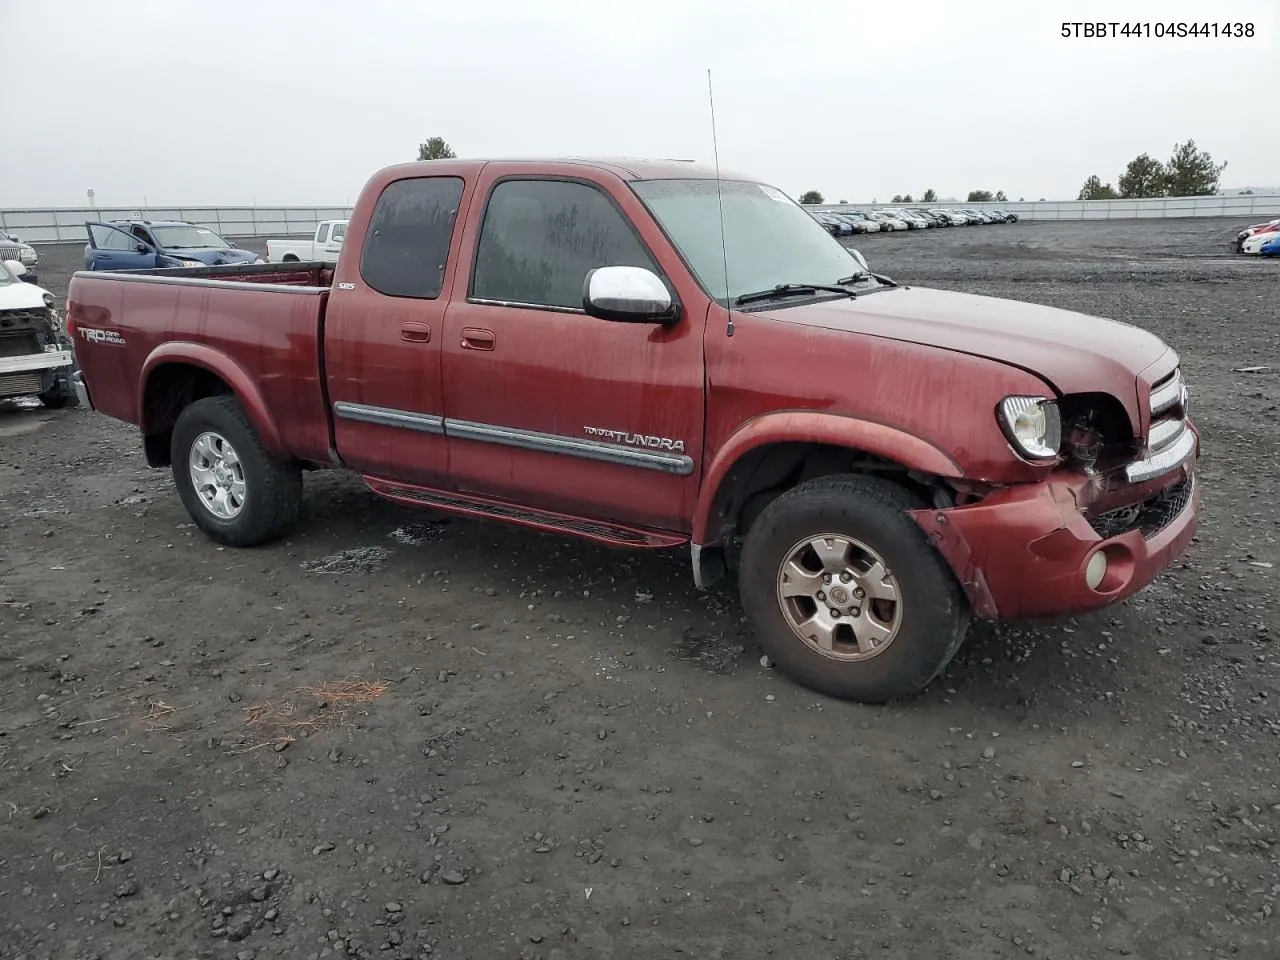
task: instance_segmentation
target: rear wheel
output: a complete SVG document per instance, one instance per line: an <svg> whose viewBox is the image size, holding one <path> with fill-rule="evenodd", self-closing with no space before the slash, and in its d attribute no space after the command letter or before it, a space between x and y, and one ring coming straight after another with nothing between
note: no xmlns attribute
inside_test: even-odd
<svg viewBox="0 0 1280 960"><path fill-rule="evenodd" d="M970 620L969 608L955 577L917 524L904 511L926 505L909 492L883 479L857 476L831 476L808 481L783 494L766 507L746 535L739 574L742 603L759 643L783 672L806 687L845 699L878 703L910 696L924 688L951 661L963 640Z"/></svg>
<svg viewBox="0 0 1280 960"><path fill-rule="evenodd" d="M269 456L238 400L227 395L196 400L182 411L175 424L171 444L172 471L178 493L193 520L212 540L229 545L243 547L258 545L277 537L296 519L300 511L302 490L301 473L296 465L279 463Z"/></svg>

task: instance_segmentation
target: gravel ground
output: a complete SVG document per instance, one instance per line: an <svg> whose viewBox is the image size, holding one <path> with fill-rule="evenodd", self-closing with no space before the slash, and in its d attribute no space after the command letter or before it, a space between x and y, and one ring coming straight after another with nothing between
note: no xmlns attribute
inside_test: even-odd
<svg viewBox="0 0 1280 960"><path fill-rule="evenodd" d="M1051 304L1128 320L1153 330L1181 351L1205 441L1202 533L1182 563L1129 602L1088 617L999 629L981 624L944 677L912 703L876 709L817 697L762 666L730 596L697 594L683 553L634 554L386 505L344 475L309 477L306 519L286 541L255 551L222 550L192 530L165 472L147 470L131 429L87 412L0 407L0 958L642 958L658 957L915 958L1274 957L1280 884L1277 478L1280 474L1278 264L1235 259L1225 249L1235 223L1196 220L1164 223L1020 224L860 238L867 259L897 279ZM42 278L60 297L81 253L71 246L42 250Z"/></svg>

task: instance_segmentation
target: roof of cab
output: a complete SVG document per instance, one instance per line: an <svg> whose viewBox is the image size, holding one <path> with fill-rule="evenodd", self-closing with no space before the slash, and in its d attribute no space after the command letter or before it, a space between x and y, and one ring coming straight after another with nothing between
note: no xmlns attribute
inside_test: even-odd
<svg viewBox="0 0 1280 960"><path fill-rule="evenodd" d="M418 173L428 169L442 173L475 172L489 164L514 164L536 166L543 172L555 172L572 173L574 167L588 167L608 171L625 180L694 179L717 179L716 168L690 160L568 156L543 158L528 157L524 158L445 159L426 161L416 161L391 166L382 172L384 176L392 173L401 176L411 172ZM719 179L757 182L756 178L721 169Z"/></svg>

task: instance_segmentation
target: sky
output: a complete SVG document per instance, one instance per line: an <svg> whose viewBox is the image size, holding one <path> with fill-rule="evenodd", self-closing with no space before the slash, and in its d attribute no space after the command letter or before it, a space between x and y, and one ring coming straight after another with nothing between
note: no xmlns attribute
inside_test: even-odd
<svg viewBox="0 0 1280 960"><path fill-rule="evenodd" d="M722 169L756 176L795 196L815 188L829 201L887 201L896 192L964 197L970 189L1003 190L1010 199L1072 199L1090 174L1115 183L1128 160L1144 152L1164 160L1187 137L1228 165L1221 185L1280 185L1280 128L1276 80L1280 0L1071 0L773 0L648 0L637 5L595 0L223 0L215 3L79 0L0 0L0 69L8 105L0 124L0 208L84 204L91 188L99 206L274 203L348 204L378 167L416 158L419 142L441 135L461 157L642 156L713 161L717 143ZM1253 23L1254 38L1063 38L1062 21L1201 22ZM713 142L706 71L712 74L717 136Z"/></svg>

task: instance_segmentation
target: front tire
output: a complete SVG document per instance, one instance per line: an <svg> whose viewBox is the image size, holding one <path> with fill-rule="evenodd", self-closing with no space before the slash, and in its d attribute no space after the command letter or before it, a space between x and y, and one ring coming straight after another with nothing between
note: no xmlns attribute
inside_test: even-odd
<svg viewBox="0 0 1280 960"><path fill-rule="evenodd" d="M917 524L903 512L927 505L906 490L880 478L848 475L821 477L798 485L771 502L752 525L743 544L739 581L742 603L758 642L783 672L801 685L839 698L880 704L917 694L946 667L960 647L970 622L970 609L954 575Z"/></svg>
<svg viewBox="0 0 1280 960"><path fill-rule="evenodd" d="M214 541L236 547L256 546L276 538L299 517L302 494L301 472L296 465L279 463L269 456L238 400L228 395L199 399L179 413L171 439L171 461L173 477L181 500L197 526Z"/></svg>

